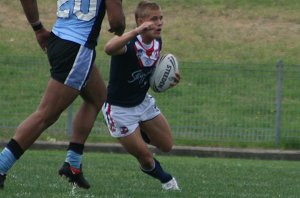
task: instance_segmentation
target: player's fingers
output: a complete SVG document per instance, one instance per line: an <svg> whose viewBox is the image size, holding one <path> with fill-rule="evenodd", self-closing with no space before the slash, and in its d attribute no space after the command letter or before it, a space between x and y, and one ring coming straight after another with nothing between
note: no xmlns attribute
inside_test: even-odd
<svg viewBox="0 0 300 198"><path fill-rule="evenodd" d="M175 73L174 82L178 83L180 81L181 77L179 73Z"/></svg>
<svg viewBox="0 0 300 198"><path fill-rule="evenodd" d="M42 42L41 41L40 46L44 53L47 53L47 43L46 42Z"/></svg>
<svg viewBox="0 0 300 198"><path fill-rule="evenodd" d="M179 83L174 82L170 84L170 87L173 87L177 85Z"/></svg>
<svg viewBox="0 0 300 198"><path fill-rule="evenodd" d="M145 22L144 24L143 22L143 26L144 28L142 29L149 30L150 30L154 28L153 25L154 25L153 22Z"/></svg>

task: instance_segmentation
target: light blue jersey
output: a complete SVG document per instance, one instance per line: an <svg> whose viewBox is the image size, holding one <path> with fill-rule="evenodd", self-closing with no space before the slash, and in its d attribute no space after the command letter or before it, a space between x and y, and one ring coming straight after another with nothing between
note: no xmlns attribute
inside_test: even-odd
<svg viewBox="0 0 300 198"><path fill-rule="evenodd" d="M94 48L97 44L97 42L101 28L102 21L104 17L105 13L105 5L104 0L57 0L57 19L52 30L54 34L62 39L68 40L85 46L89 48Z"/></svg>

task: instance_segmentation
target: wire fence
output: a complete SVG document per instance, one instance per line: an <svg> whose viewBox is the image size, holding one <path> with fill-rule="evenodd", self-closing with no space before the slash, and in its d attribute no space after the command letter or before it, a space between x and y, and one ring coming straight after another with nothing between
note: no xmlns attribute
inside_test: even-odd
<svg viewBox="0 0 300 198"><path fill-rule="evenodd" d="M191 140L198 142L213 142L220 143L224 142L243 143L270 143L275 145L282 144L300 144L300 93L299 89L300 81L300 67L296 65L285 65L280 61L270 65L216 63L194 62L181 62L180 64L182 79L178 86L163 93L150 93L156 98L158 105L169 121L174 133L174 137L178 139ZM0 76L1 80L0 87L1 91L0 98L0 122L1 138L6 138L12 135L20 122L36 109L49 78L49 66L46 58L36 57L0 57ZM71 121L81 101L77 99L71 107L63 113L57 123L46 130L51 140L51 134L62 133L71 133ZM93 137L109 135L100 113L92 131ZM96 61L106 81L108 76L108 61Z"/></svg>

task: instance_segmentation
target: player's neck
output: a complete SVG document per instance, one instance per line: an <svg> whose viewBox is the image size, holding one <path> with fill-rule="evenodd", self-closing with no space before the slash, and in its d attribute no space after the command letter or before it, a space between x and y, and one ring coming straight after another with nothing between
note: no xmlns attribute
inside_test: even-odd
<svg viewBox="0 0 300 198"><path fill-rule="evenodd" d="M142 35L141 34L142 42L147 45L151 44L154 39L152 38L146 37Z"/></svg>

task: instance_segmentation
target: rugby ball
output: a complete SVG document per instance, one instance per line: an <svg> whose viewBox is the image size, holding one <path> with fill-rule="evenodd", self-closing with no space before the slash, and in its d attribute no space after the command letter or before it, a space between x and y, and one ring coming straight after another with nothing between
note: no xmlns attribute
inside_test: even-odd
<svg viewBox="0 0 300 198"><path fill-rule="evenodd" d="M165 54L167 55L162 55L158 60L156 64L155 68L150 78L150 86L154 92L161 92L165 91L171 87L171 83L174 83L175 73L178 73L179 69L179 66L177 60L175 56L171 54Z"/></svg>

